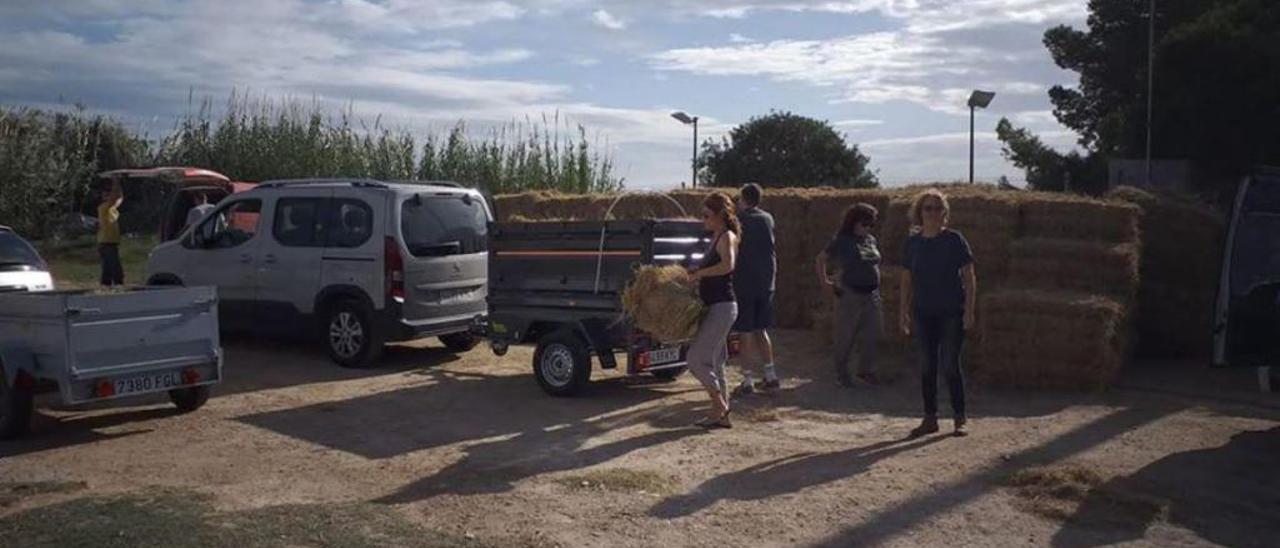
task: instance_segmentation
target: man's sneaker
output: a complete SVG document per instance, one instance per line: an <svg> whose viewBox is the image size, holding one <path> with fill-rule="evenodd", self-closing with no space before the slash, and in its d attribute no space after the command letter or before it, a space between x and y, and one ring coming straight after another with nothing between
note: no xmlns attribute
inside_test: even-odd
<svg viewBox="0 0 1280 548"><path fill-rule="evenodd" d="M756 387L748 382L741 383L731 391L731 398L738 398L757 393L756 392Z"/></svg>
<svg viewBox="0 0 1280 548"><path fill-rule="evenodd" d="M910 438L917 438L938 432L940 430L938 422L936 417L925 417L920 425L911 431L909 435Z"/></svg>
<svg viewBox="0 0 1280 548"><path fill-rule="evenodd" d="M954 436L959 437L963 437L968 435L967 422L966 418L962 417L958 417L954 419Z"/></svg>
<svg viewBox="0 0 1280 548"><path fill-rule="evenodd" d="M870 385L877 385L881 383L878 378L873 375L875 374L869 373L859 373L857 376L858 379L864 383Z"/></svg>
<svg viewBox="0 0 1280 548"><path fill-rule="evenodd" d="M770 392L778 390L781 388L781 383L777 378L772 380L766 380L758 382L755 386L756 390Z"/></svg>

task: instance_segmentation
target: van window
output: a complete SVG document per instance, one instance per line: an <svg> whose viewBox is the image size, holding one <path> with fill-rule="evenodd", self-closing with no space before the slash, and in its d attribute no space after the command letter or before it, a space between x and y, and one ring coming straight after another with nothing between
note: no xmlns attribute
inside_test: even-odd
<svg viewBox="0 0 1280 548"><path fill-rule="evenodd" d="M406 246L412 255L419 257L477 253L487 251L487 228L488 216L481 199L459 195L443 196L420 195L404 201L401 210L401 230Z"/></svg>
<svg viewBox="0 0 1280 548"><path fill-rule="evenodd" d="M256 199L246 199L227 204L204 217L192 236L202 240L202 247L215 248L231 248L251 240L256 233L261 211L261 201Z"/></svg>
<svg viewBox="0 0 1280 548"><path fill-rule="evenodd" d="M372 233L373 217L372 209L365 203L359 200L349 199L333 199L326 222L327 247L351 248L358 247L369 241Z"/></svg>
<svg viewBox="0 0 1280 548"><path fill-rule="evenodd" d="M0 231L0 269L11 267L42 267L43 262L36 251L25 240L10 231Z"/></svg>
<svg viewBox="0 0 1280 548"><path fill-rule="evenodd" d="M277 203L273 226L273 236L281 245L293 247L319 247L323 245L322 225L319 221L327 198L281 198Z"/></svg>

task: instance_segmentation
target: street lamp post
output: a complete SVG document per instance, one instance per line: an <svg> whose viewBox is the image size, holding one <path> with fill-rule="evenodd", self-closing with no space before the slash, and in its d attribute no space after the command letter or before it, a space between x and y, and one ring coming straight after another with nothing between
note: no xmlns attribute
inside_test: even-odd
<svg viewBox="0 0 1280 548"><path fill-rule="evenodd" d="M974 184L974 153L975 129L974 125L976 108L986 108L990 104L996 93L986 91L974 90L968 100L968 106L970 110L970 129L969 152L969 183Z"/></svg>
<svg viewBox="0 0 1280 548"><path fill-rule="evenodd" d="M697 126L699 118L696 116L691 116L681 111L677 111L670 116L686 125L692 125L693 129L693 141L691 167L691 173L690 188L697 188L697 166L698 126Z"/></svg>
<svg viewBox="0 0 1280 548"><path fill-rule="evenodd" d="M1154 44L1155 18L1156 0L1151 0L1148 15L1148 65L1146 119L1145 168L1145 182L1147 187L1151 187L1152 177L1151 173L1152 165L1152 121L1154 78L1154 59L1155 55Z"/></svg>

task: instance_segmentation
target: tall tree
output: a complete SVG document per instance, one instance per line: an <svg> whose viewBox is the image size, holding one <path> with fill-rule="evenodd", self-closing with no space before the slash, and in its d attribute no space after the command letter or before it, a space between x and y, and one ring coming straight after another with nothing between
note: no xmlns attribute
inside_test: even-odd
<svg viewBox="0 0 1280 548"><path fill-rule="evenodd" d="M867 168L870 159L861 153L856 145L851 145L827 122L785 112L772 112L768 115L756 117L733 129L720 143L705 142L699 160L701 181L712 186L734 186L750 182L773 187L813 187L820 186L868 188L878 187L877 175Z"/></svg>
<svg viewBox="0 0 1280 548"><path fill-rule="evenodd" d="M1258 162L1280 162L1280 15L1280 3L1273 0L1158 0L1155 16L1156 72L1153 116L1153 156L1160 158L1186 158L1217 173L1235 174ZM1106 158L1143 156L1147 127L1147 45L1149 0L1090 0L1086 31L1060 25L1045 32L1044 42L1058 66L1080 74L1078 87L1055 86L1048 91L1058 121L1080 134L1079 142L1088 153ZM1017 131L1008 131L1006 136L1017 137ZM1013 152L1006 140L1006 155Z"/></svg>

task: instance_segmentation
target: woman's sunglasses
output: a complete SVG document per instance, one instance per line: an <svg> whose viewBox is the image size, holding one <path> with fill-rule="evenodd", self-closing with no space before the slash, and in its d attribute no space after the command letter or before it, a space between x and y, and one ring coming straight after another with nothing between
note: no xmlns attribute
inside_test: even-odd
<svg viewBox="0 0 1280 548"><path fill-rule="evenodd" d="M930 204L928 205L924 205L920 208L923 212L930 213L940 212L944 210L943 206Z"/></svg>

